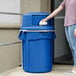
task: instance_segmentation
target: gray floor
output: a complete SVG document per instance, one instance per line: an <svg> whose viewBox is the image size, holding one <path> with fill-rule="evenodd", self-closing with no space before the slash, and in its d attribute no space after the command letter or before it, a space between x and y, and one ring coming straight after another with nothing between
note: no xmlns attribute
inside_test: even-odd
<svg viewBox="0 0 76 76"><path fill-rule="evenodd" d="M53 65L53 70L51 72L47 73L28 73L23 71L22 68L23 67L19 67L8 71L3 74L3 76L65 76L64 73L65 72L68 70L71 70L72 69L72 65Z"/></svg>
<svg viewBox="0 0 76 76"><path fill-rule="evenodd" d="M2 72L1 74L0 72L0 76L3 76Z"/></svg>

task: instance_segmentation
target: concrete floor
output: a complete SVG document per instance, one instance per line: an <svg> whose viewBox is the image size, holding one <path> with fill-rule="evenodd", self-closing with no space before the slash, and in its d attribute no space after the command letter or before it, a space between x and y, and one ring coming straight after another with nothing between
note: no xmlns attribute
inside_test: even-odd
<svg viewBox="0 0 76 76"><path fill-rule="evenodd" d="M53 70L51 72L47 73L28 73L23 71L22 68L23 67L19 67L12 70L8 71L3 74L3 76L65 76L64 73L65 72L68 70L71 70L72 69L72 65L53 65Z"/></svg>

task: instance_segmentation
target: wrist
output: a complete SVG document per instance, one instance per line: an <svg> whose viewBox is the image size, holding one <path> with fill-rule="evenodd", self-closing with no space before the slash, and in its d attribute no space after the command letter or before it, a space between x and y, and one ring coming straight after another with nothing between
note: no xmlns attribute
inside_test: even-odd
<svg viewBox="0 0 76 76"><path fill-rule="evenodd" d="M47 18L44 19L46 23L48 20Z"/></svg>
<svg viewBox="0 0 76 76"><path fill-rule="evenodd" d="M49 16L44 19L47 21L53 17Z"/></svg>

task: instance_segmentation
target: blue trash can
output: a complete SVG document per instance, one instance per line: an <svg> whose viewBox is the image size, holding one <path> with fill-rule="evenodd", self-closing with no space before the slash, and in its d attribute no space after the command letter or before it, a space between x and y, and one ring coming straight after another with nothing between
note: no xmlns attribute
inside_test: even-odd
<svg viewBox="0 0 76 76"><path fill-rule="evenodd" d="M39 21L48 15L48 13L33 12L35 13L30 13L23 16L23 20L22 27L20 30L19 39L23 40L22 41L22 58L23 64L22 62L23 66L23 70L27 72L37 73L50 72L52 69L52 57L53 45L53 41L55 38L54 26L53 28L51 25L51 20L49 21L48 22L47 26L40 26L38 25Z"/></svg>
<svg viewBox="0 0 76 76"><path fill-rule="evenodd" d="M31 13L24 14L22 18L22 27L31 27L36 26L34 27L39 26L39 24L40 20L48 16L49 14L50 13L42 12L29 12ZM50 19L49 21L48 19L48 24L46 25L50 25L53 26L52 23L52 19Z"/></svg>

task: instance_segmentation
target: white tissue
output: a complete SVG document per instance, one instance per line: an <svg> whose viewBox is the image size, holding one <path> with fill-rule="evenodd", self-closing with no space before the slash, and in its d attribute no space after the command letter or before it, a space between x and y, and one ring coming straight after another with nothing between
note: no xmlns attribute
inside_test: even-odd
<svg viewBox="0 0 76 76"><path fill-rule="evenodd" d="M47 22L43 22L41 21L40 20L39 25L47 25Z"/></svg>

